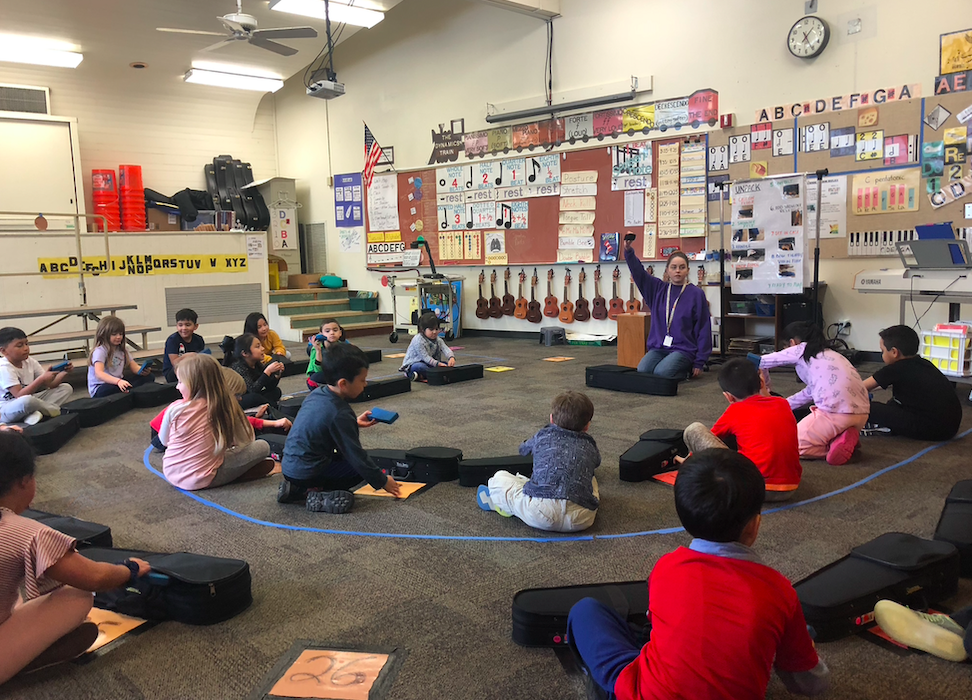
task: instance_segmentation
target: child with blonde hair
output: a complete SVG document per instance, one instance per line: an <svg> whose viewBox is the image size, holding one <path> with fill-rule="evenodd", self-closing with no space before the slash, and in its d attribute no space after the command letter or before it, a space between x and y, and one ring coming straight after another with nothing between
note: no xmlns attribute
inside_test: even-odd
<svg viewBox="0 0 972 700"><path fill-rule="evenodd" d="M270 445L262 440L255 440L253 429L244 415L239 403L227 389L219 363L207 354L183 358L176 369L179 390L183 398L170 405L163 418L158 437L166 449L163 461L163 472L166 479L179 489L192 490L216 487L238 480L247 480L267 475L275 466L270 457Z"/></svg>
<svg viewBox="0 0 972 700"><path fill-rule="evenodd" d="M96 329L95 346L89 360L87 383L89 394L92 398L98 398L122 392L127 392L133 387L154 381L151 377L149 367L140 372L140 366L132 358L126 346L126 332L124 322L116 316L110 315L101 319ZM123 377L127 367L135 376L130 382Z"/></svg>

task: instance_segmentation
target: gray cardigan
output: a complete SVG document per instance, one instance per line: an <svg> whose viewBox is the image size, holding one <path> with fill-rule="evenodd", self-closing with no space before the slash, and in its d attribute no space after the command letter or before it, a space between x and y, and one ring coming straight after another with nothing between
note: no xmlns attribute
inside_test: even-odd
<svg viewBox="0 0 972 700"><path fill-rule="evenodd" d="M439 362L446 362L455 355L442 338L438 336L433 340L428 339L423 333L420 332L412 338L399 371L408 372L413 363L422 362L432 367L437 366Z"/></svg>

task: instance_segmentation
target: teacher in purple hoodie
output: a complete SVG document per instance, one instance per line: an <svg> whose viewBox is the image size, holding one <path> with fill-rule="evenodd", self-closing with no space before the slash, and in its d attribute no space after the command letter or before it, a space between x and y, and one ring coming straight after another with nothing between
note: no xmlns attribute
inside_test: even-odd
<svg viewBox="0 0 972 700"><path fill-rule="evenodd" d="M647 308L651 314L651 325L646 346L647 351L637 367L637 371L680 380L699 375L712 350L711 319L704 291L688 282L689 262L685 253L676 252L669 256L666 267L669 281L665 282L647 274L641 262L633 250L631 241L624 241L624 256L631 276L641 293Z"/></svg>

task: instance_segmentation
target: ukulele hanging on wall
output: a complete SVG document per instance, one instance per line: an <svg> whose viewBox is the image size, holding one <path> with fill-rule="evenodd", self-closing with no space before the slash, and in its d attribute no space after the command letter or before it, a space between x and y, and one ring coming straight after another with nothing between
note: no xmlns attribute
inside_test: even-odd
<svg viewBox="0 0 972 700"><path fill-rule="evenodd" d="M488 300L483 295L483 286L485 279L484 271L481 271L479 278L479 297L476 303L476 309L475 314L477 318L484 319L489 318Z"/></svg>
<svg viewBox="0 0 972 700"><path fill-rule="evenodd" d="M625 307L627 313L635 313L640 312L642 305L640 300L635 297L635 286L633 278L630 283L630 297Z"/></svg>
<svg viewBox="0 0 972 700"><path fill-rule="evenodd" d="M563 323L568 324L573 323L574 319L574 305L569 298L569 286L571 282L571 277L569 268L565 270L564 293L564 300L560 306L559 320Z"/></svg>
<svg viewBox="0 0 972 700"><path fill-rule="evenodd" d="M527 306L526 319L532 323L541 323L542 317L540 302L536 300L535 292L539 282L536 267L531 280L531 299Z"/></svg>
<svg viewBox="0 0 972 700"><path fill-rule="evenodd" d="M577 301L575 305L574 316L575 321L584 322L589 320L591 316L589 305L589 301L584 296L584 286L586 279L586 274L582 266L579 276L578 281L579 288Z"/></svg>
<svg viewBox="0 0 972 700"><path fill-rule="evenodd" d="M600 266L598 265L595 270L594 277L594 287L595 295L592 304L592 315L595 320L605 320L608 316L606 301L600 294L599 288L600 278Z"/></svg>
<svg viewBox="0 0 972 700"><path fill-rule="evenodd" d="M496 272L493 270L490 277L490 284L491 296L488 303L489 315L492 318L498 318L502 317L503 313L501 300L497 297L495 292Z"/></svg>
<svg viewBox="0 0 972 700"><path fill-rule="evenodd" d="M519 277L518 295L513 314L516 319L526 319L527 315L528 303L523 293L523 287L526 277L524 270L522 268Z"/></svg>
<svg viewBox="0 0 972 700"><path fill-rule="evenodd" d="M514 315L515 305L515 299L509 291L510 268L507 268L504 273L504 295L502 299L502 306L501 308L503 315L511 316Z"/></svg>
<svg viewBox="0 0 972 700"><path fill-rule="evenodd" d="M549 269L547 276L547 287L548 293L544 301L544 306L543 315L549 317L557 317L559 312L559 306L557 298L552 294L552 282L554 275L553 269Z"/></svg>
<svg viewBox="0 0 972 700"><path fill-rule="evenodd" d="M618 295L618 282L620 275L619 268L616 266L612 276L612 297L609 303L609 308L608 317L612 320L617 320L617 316L624 312L624 301Z"/></svg>

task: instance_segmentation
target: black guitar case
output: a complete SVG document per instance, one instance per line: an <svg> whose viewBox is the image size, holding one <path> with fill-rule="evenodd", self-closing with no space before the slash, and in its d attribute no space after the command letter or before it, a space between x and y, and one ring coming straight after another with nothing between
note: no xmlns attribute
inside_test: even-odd
<svg viewBox="0 0 972 700"><path fill-rule="evenodd" d="M82 520L68 516L60 516L28 508L19 515L42 523L53 529L73 537L77 542L78 550L90 547L111 547L113 542L110 527L100 524Z"/></svg>
<svg viewBox="0 0 972 700"><path fill-rule="evenodd" d="M393 395L410 392L411 390L411 382L406 376L399 376L386 379L371 381L368 382L364 391L357 398L349 400L352 402L360 402L369 401ZM315 375L310 378L320 385L322 382L318 380L319 375Z"/></svg>
<svg viewBox="0 0 972 700"><path fill-rule="evenodd" d="M232 164L232 156L222 155L214 158L214 164L220 199L220 208L225 211L233 211L237 222L241 225L245 225L248 220L245 212L240 194L236 186L235 170Z"/></svg>
<svg viewBox="0 0 972 700"><path fill-rule="evenodd" d="M677 395L678 380L645 373L640 373L631 368L614 365L602 365L586 367L586 386L594 388L599 388L628 393L636 393L661 396L673 396Z"/></svg>
<svg viewBox="0 0 972 700"><path fill-rule="evenodd" d="M515 643L527 647L558 647L566 645L567 622L570 609L583 598L591 597L614 609L631 623L640 626L645 625L648 608L648 588L646 580L625 582L546 588L525 589L515 594L512 604L512 638Z"/></svg>
<svg viewBox="0 0 972 700"><path fill-rule="evenodd" d="M296 396L286 399L280 400L278 404L279 411L285 416L293 420L297 415L307 395Z"/></svg>
<svg viewBox="0 0 972 700"><path fill-rule="evenodd" d="M272 433L265 433L261 432L258 438L267 442L270 446L270 456L273 460L278 462L282 461L286 438L286 434Z"/></svg>
<svg viewBox="0 0 972 700"><path fill-rule="evenodd" d="M133 399L133 404L135 408L140 408L155 407L169 404L181 398L181 395L176 384L171 384L167 383L163 384L154 382L131 388L130 392Z"/></svg>
<svg viewBox="0 0 972 700"><path fill-rule="evenodd" d="M96 426L106 422L130 410L134 405L134 398L130 392L114 394L106 397L78 399L64 404L61 408L62 413L77 414L82 428L87 428Z"/></svg>
<svg viewBox="0 0 972 700"><path fill-rule="evenodd" d="M372 349L368 350L363 350L370 365L382 361L382 353L380 349Z"/></svg>
<svg viewBox="0 0 972 700"><path fill-rule="evenodd" d="M653 476L671 470L675 468L673 460L674 456L678 454L678 447L668 442L648 440L640 440L619 457L619 480L627 482L640 482L648 480Z"/></svg>
<svg viewBox="0 0 972 700"><path fill-rule="evenodd" d="M256 230L259 225L259 216L256 205L253 198L251 189L243 189L246 184L244 177L243 164L238 160L231 160L236 191L239 193L246 217L245 222L245 228L252 230Z"/></svg>
<svg viewBox="0 0 972 700"><path fill-rule="evenodd" d="M452 481L457 479L459 475L459 463L462 458L462 450L445 447L430 446L428 447L418 447L406 451L406 458L411 468L413 480L417 482L431 484L446 481Z"/></svg>
<svg viewBox="0 0 972 700"><path fill-rule="evenodd" d="M934 539L950 543L958 549L960 557L960 576L967 578L972 578L972 480L964 480L956 483L946 498L946 502L934 534Z"/></svg>
<svg viewBox="0 0 972 700"><path fill-rule="evenodd" d="M207 191L212 201L212 208L217 211L222 210L220 193L216 176L215 166L211 163L204 166L204 172Z"/></svg>
<svg viewBox="0 0 972 700"><path fill-rule="evenodd" d="M79 432L81 426L78 414L63 413L60 416L46 419L38 424L22 426L24 435L37 454L44 455L53 453L58 450Z"/></svg>
<svg viewBox="0 0 972 700"><path fill-rule="evenodd" d="M956 594L959 577L959 554L954 545L944 542L922 539L909 534L892 532L880 536L853 549L849 555L817 571L794 585L803 609L807 624L814 628L817 642L827 642L843 638L863 630L873 619L874 606L879 600L886 599L921 611Z"/></svg>
<svg viewBox="0 0 972 700"><path fill-rule="evenodd" d="M250 192L258 214L258 221L257 226L258 230L268 230L270 223L270 213L266 203L262 195L257 188L251 188L246 191ZM254 182L251 164L244 162L242 165L242 173L244 185L248 185Z"/></svg>
<svg viewBox="0 0 972 700"><path fill-rule="evenodd" d="M405 450L383 449L372 449L366 451L370 459L380 468L382 472L398 481L413 481L412 468Z"/></svg>
<svg viewBox="0 0 972 700"><path fill-rule="evenodd" d="M90 548L85 550L85 556L95 561L115 563L134 556L149 562L153 571L167 577L164 581L156 582L150 577L142 577L122 588L96 594L94 606L149 620L171 620L193 625L208 625L225 621L244 611L252 603L251 578L248 564L244 561L181 552L170 554L114 549Z"/></svg>
<svg viewBox="0 0 972 700"><path fill-rule="evenodd" d="M427 371L427 378L429 386L437 386L478 379L483 378L484 374L484 367L480 364L466 364L453 367L441 367L429 368Z"/></svg>
<svg viewBox="0 0 972 700"><path fill-rule="evenodd" d="M512 473L517 473L531 478L533 469L533 455L524 456L514 455L513 456L477 459L465 459L460 462L458 467L459 479L459 485L465 487L477 487L481 485L487 485L488 480L498 471L503 470Z"/></svg>

